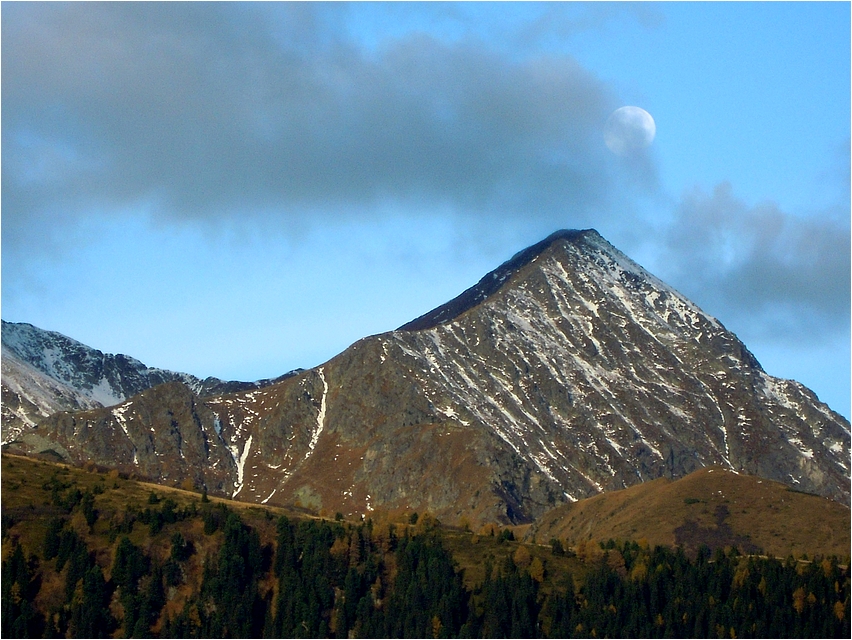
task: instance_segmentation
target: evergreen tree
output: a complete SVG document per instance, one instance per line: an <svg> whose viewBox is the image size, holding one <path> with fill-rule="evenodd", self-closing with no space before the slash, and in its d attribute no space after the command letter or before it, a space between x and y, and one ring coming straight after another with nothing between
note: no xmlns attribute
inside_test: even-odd
<svg viewBox="0 0 852 640"><path fill-rule="evenodd" d="M201 588L201 597L213 612L202 626L202 634L209 637L260 637L265 616L264 603L259 595L257 582L260 575L262 560L259 538L256 532L245 526L236 513L227 512L224 528L224 543L215 562L206 564L204 577Z"/></svg>
<svg viewBox="0 0 852 640"><path fill-rule="evenodd" d="M37 591L37 586L34 582L34 571L32 567L35 563L34 559L27 563L21 545L16 544L8 560L2 561L2 614L0 614L0 629L4 638L15 637L40 637L44 628L44 617L37 612L32 603Z"/></svg>
<svg viewBox="0 0 852 640"><path fill-rule="evenodd" d="M72 637L85 638L106 638L111 636L116 623L108 608L111 593L107 586L100 568L97 564L91 563L84 574L79 588L75 588L75 593L71 601L69 630Z"/></svg>

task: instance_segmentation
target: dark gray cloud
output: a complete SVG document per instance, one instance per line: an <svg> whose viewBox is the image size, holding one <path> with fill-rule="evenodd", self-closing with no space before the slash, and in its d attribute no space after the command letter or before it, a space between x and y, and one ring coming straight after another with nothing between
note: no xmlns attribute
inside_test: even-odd
<svg viewBox="0 0 852 640"><path fill-rule="evenodd" d="M655 193L657 167L648 155L629 160L615 158L603 145L602 126L618 102L608 86L567 56L538 54L535 43L552 41L626 17L652 27L661 20L654 9L635 5L546 5L538 17L505 32L506 50L466 32L464 11L476 12L476 5L421 6L418 11L448 12L444 19L457 22L453 37L442 40L412 29L362 47L352 38L346 5L255 3L8 3L2 7L2 168L3 248L11 260L68 249L63 233L93 215L116 215L144 204L163 220L214 220L254 215L270 217L278 228L296 228L311 220L371 215L374 210L453 212L471 222L469 227L499 236L499 221L536 222L544 233L560 226L597 226L607 234L647 229L649 222L630 217L632 193ZM672 224L650 242L669 258L660 273L718 316L750 318L755 326L792 335L806 326L848 327L849 270L848 189L843 196L845 214L796 217L770 204L750 207L736 199L726 185L709 194L697 190L683 198Z"/></svg>
<svg viewBox="0 0 852 640"><path fill-rule="evenodd" d="M848 330L850 305L850 234L848 211L828 211L820 215L798 216L784 212L771 202L750 206L735 197L730 184L722 182L710 194L698 188L684 195L665 240L667 260L664 268L670 281L678 283L683 291L708 309L750 329L756 336L819 341L826 331Z"/></svg>
<svg viewBox="0 0 852 640"><path fill-rule="evenodd" d="M162 216L200 219L261 211L291 220L324 212L363 211L387 202L418 207L441 206L473 216L517 215L554 217L606 209L620 191L619 171L601 143L601 126L616 102L604 84L567 57L531 57L520 62L470 42L444 43L426 35L409 35L368 53L340 35L335 25L335 10L326 6L174 3L38 3L5 7L2 26L4 244L13 248L42 242L46 227L96 211L115 212L147 202ZM646 188L655 183L655 168L647 157L633 173Z"/></svg>

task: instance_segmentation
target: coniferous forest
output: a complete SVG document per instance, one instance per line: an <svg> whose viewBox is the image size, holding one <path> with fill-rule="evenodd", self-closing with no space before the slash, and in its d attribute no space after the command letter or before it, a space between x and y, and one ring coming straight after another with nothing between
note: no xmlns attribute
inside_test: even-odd
<svg viewBox="0 0 852 640"><path fill-rule="evenodd" d="M26 518L26 510L3 511L2 637L403 637L426 638L457 637L850 637L848 567L835 558L781 559L741 554L734 548L692 552L631 542L588 543L569 550L559 539L539 546L515 541L511 530L493 527L476 534L441 527L433 518L411 514L401 522L306 517L256 508L241 510L203 495L179 499L151 490L143 505L128 499L113 509L105 494L121 495L120 482L95 474L87 486L55 471L39 486L48 518Z"/></svg>

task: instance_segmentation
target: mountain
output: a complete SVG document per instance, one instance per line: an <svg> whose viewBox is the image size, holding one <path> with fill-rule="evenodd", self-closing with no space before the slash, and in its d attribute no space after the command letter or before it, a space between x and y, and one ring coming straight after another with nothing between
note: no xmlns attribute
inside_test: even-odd
<svg viewBox="0 0 852 640"><path fill-rule="evenodd" d="M394 331L362 339L325 364L266 387L199 398L185 383L175 380L146 391L111 408L54 414L22 436L22 451L50 451L75 463L90 461L171 484L190 481L211 491L265 504L293 504L347 514L367 514L376 509L429 511L445 522L530 522L555 506L663 477L678 478L710 465L771 479L849 504L850 425L801 384L768 376L744 345L720 323L618 251L593 230L558 232L520 253L452 301Z"/></svg>
<svg viewBox="0 0 852 640"><path fill-rule="evenodd" d="M147 389L176 379L200 396L257 388L273 382L269 380L249 383L224 381L211 377L202 380L188 374L148 367L137 360L124 355L106 354L56 332L43 330L28 324L2 321L2 439L4 443L13 440L25 429L33 426L40 420L59 411L74 411L115 405Z"/></svg>
<svg viewBox="0 0 852 640"><path fill-rule="evenodd" d="M611 538L636 541L645 540L649 545L680 546L694 553L702 544L713 550L733 546L743 553L759 552L782 558L816 554L846 556L850 549L850 511L847 506L810 494L799 492L783 484L711 466L674 481L662 478L621 490L604 493L576 503L562 505L543 515L528 531L527 538L545 542L555 538L570 546L589 540L603 541Z"/></svg>

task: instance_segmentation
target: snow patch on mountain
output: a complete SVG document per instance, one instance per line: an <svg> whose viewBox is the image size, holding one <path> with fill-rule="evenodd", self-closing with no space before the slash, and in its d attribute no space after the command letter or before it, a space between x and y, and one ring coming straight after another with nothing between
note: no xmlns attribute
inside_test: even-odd
<svg viewBox="0 0 852 640"><path fill-rule="evenodd" d="M327 407L328 385L325 378L323 367L320 367L317 372L323 386L322 394L315 428L311 436L308 446L308 450L305 455L305 460L313 453L322 432L325 426Z"/></svg>
<svg viewBox="0 0 852 640"><path fill-rule="evenodd" d="M249 435L244 445L242 453L240 454L238 449L234 446L229 447L236 464L237 473L237 477L235 485L235 489L231 498L235 498L243 488L244 484L244 474L245 464L250 453L253 436Z"/></svg>

